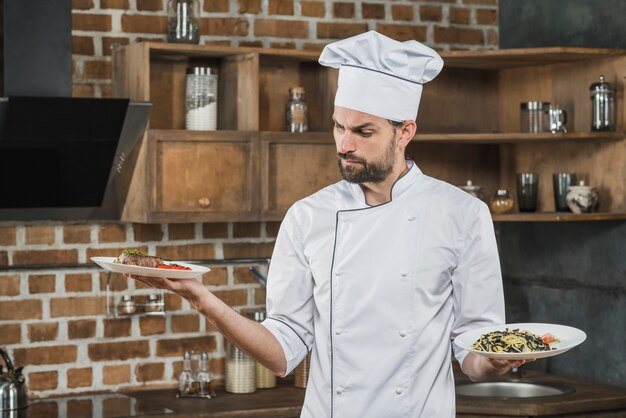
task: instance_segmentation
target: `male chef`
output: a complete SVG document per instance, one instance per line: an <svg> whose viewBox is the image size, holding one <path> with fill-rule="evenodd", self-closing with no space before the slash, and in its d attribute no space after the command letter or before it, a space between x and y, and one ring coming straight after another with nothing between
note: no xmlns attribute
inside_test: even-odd
<svg viewBox="0 0 626 418"><path fill-rule="evenodd" d="M137 278L153 286L169 289L184 297L230 340L281 377L287 375L311 352L310 375L301 417L455 417L455 397L451 363L452 349L464 372L473 380L483 380L503 374L519 363L488 359L462 350L452 344L453 338L472 328L505 323L501 274L492 221L486 204L457 188L423 174L413 161L405 160L405 148L416 132L416 117L424 83L434 79L444 64L437 52L415 41L399 42L372 31L327 45L319 58L320 64L340 69L333 118L339 169L345 179L295 203L286 214L278 234L268 274L267 293L267 319L261 325L243 317L223 303L197 281Z"/></svg>

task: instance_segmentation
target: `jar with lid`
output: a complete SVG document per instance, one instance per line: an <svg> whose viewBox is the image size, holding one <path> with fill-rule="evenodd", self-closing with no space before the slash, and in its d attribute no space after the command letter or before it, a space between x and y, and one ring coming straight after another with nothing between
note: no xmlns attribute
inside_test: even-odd
<svg viewBox="0 0 626 418"><path fill-rule="evenodd" d="M590 87L590 92L592 103L592 122L591 131L614 131L614 90L612 86L605 81L604 75L601 75L598 83L593 83Z"/></svg>
<svg viewBox="0 0 626 418"><path fill-rule="evenodd" d="M483 188L482 186L474 185L472 181L473 180L467 180L466 185L462 186L459 186L460 188L469 194L479 199L484 201Z"/></svg>
<svg viewBox="0 0 626 418"><path fill-rule="evenodd" d="M235 393L239 394L246 393L251 393L256 391L255 360L250 357L233 343L227 341L226 346L226 354L225 371L226 375L225 384L225 390L230 393Z"/></svg>
<svg viewBox="0 0 626 418"><path fill-rule="evenodd" d="M304 101L304 97L305 91L303 87L297 86L289 88L290 98L286 105L285 117L286 123L286 130L289 132L306 132L308 129L308 110L307 105Z"/></svg>
<svg viewBox="0 0 626 418"><path fill-rule="evenodd" d="M499 214L508 212L513 209L514 201L510 194L508 190L504 189L498 189L495 193L491 200L490 205L491 210L495 213Z"/></svg>
<svg viewBox="0 0 626 418"><path fill-rule="evenodd" d="M193 393L195 389L193 372L191 366L191 357L190 352L186 351L183 357L183 368L180 374L178 379L179 385L179 394L184 395L188 395Z"/></svg>
<svg viewBox="0 0 626 418"><path fill-rule="evenodd" d="M198 0L168 0L167 6L168 22L168 26L167 41L173 43L188 43L199 44L199 25L198 20L200 13L200 9Z"/></svg>
<svg viewBox="0 0 626 418"><path fill-rule="evenodd" d="M148 296L148 301L144 304L143 308L144 312L148 313L152 313L163 312L163 305L164 305L159 296L159 295L153 293Z"/></svg>
<svg viewBox="0 0 626 418"><path fill-rule="evenodd" d="M198 364L197 371L195 377L195 382L197 387L195 391L199 396L210 397L211 390L209 384L211 381L210 374L208 368L208 354L204 351L200 356L198 360Z"/></svg>
<svg viewBox="0 0 626 418"><path fill-rule="evenodd" d="M123 295L117 307L119 313L124 314L134 314L136 311L136 306L135 302L132 298L131 295Z"/></svg>
<svg viewBox="0 0 626 418"><path fill-rule="evenodd" d="M186 129L191 130L217 130L218 84L218 76L216 67L192 67L187 69L186 86L186 119Z"/></svg>
<svg viewBox="0 0 626 418"><path fill-rule="evenodd" d="M272 388L276 386L276 377L273 372L258 362L255 362L255 380L256 388L259 389ZM248 318L258 322L263 322L267 317L265 308L251 308L249 309L242 309L241 313Z"/></svg>

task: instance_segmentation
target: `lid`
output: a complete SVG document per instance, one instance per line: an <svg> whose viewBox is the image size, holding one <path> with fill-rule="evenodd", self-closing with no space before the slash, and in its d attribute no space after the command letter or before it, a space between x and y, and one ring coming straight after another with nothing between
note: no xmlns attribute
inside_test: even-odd
<svg viewBox="0 0 626 418"><path fill-rule="evenodd" d="M466 185L462 186L458 186L462 189L465 190L470 190L475 191L482 190L483 186L473 185L473 184L471 180L467 180Z"/></svg>
<svg viewBox="0 0 626 418"><path fill-rule="evenodd" d="M196 75L216 75L217 73L217 69L213 67L188 67L186 71L186 72L189 76L191 74Z"/></svg>
<svg viewBox="0 0 626 418"><path fill-rule="evenodd" d="M521 102L520 106L522 110L542 110L548 107L550 103L548 102L531 101L527 102Z"/></svg>
<svg viewBox="0 0 626 418"><path fill-rule="evenodd" d="M125 302L132 302L132 298L131 295L126 294L128 295L123 295L122 297L122 301Z"/></svg>
<svg viewBox="0 0 626 418"><path fill-rule="evenodd" d="M247 308L241 310L241 314L247 317L248 318L258 322L261 322L265 320L267 316L265 308Z"/></svg>
<svg viewBox="0 0 626 418"><path fill-rule="evenodd" d="M148 300L151 301L157 301L159 299L157 294L151 294L148 296Z"/></svg>
<svg viewBox="0 0 626 418"><path fill-rule="evenodd" d="M613 91L612 86L608 83L605 80L605 79L604 75L600 75L599 80L601 81L591 84L590 89L591 91L602 92L608 92Z"/></svg>
<svg viewBox="0 0 626 418"><path fill-rule="evenodd" d="M506 189L499 189L496 191L496 195L499 196L508 196L509 194L508 190Z"/></svg>
<svg viewBox="0 0 626 418"><path fill-rule="evenodd" d="M294 86L289 89L292 94L304 94L305 92L305 91L304 87L298 86Z"/></svg>

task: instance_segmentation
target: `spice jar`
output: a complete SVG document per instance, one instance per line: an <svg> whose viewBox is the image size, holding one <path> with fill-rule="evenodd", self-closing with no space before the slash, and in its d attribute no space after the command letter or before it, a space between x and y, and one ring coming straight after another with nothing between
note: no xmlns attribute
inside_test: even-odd
<svg viewBox="0 0 626 418"><path fill-rule="evenodd" d="M308 129L308 112L307 105L304 101L304 95L305 91L303 87L297 86L290 88L290 99L287 103L285 116L286 124L286 130L289 132L306 132Z"/></svg>
<svg viewBox="0 0 626 418"><path fill-rule="evenodd" d="M195 389L193 372L191 366L191 357L190 352L186 351L183 358L183 368L180 374L178 379L179 383L179 393L182 395L188 395L194 393Z"/></svg>
<svg viewBox="0 0 626 418"><path fill-rule="evenodd" d="M192 67L187 69L186 86L186 99L185 104L186 116L185 121L187 130L217 130L218 82L217 68L211 67Z"/></svg>
<svg viewBox="0 0 626 418"><path fill-rule="evenodd" d="M590 87L592 106L592 122L591 131L614 131L614 90L610 84L605 81L605 77L601 75L598 83L593 83Z"/></svg>
<svg viewBox="0 0 626 418"><path fill-rule="evenodd" d="M123 295L118 306L118 312L122 314L132 314L136 312L136 305L134 301L132 299L131 295Z"/></svg>
<svg viewBox="0 0 626 418"><path fill-rule="evenodd" d="M272 388L276 386L276 377L273 372L258 362L255 362L255 383L257 389ZM251 309L244 309L240 312L248 318L258 322L263 322L267 317L265 308L253 308Z"/></svg>
<svg viewBox="0 0 626 418"><path fill-rule="evenodd" d="M511 210L514 205L514 201L507 189L498 189L495 193L491 200L490 207L493 212L497 214L505 213Z"/></svg>
<svg viewBox="0 0 626 418"><path fill-rule="evenodd" d="M225 390L230 393L251 393L256 391L255 361L235 345L227 341L227 346L225 370L226 373Z"/></svg>
<svg viewBox="0 0 626 418"><path fill-rule="evenodd" d="M294 374L294 386L300 388L306 388L309 376L311 353L309 352L306 357L296 368Z"/></svg>
<svg viewBox="0 0 626 418"><path fill-rule="evenodd" d="M173 43L199 43L199 28L198 19L200 12L198 0L169 0L167 5L168 21L168 26L167 41Z"/></svg>
<svg viewBox="0 0 626 418"><path fill-rule="evenodd" d="M162 302L157 294L151 294L148 296L148 300L146 304L144 304L143 308L144 312L149 313L162 312L163 310L163 302Z"/></svg>
<svg viewBox="0 0 626 418"><path fill-rule="evenodd" d="M483 188L482 186L475 185L474 186L472 181L471 180L467 180L466 185L462 186L459 186L460 188L469 194L479 199L484 201Z"/></svg>

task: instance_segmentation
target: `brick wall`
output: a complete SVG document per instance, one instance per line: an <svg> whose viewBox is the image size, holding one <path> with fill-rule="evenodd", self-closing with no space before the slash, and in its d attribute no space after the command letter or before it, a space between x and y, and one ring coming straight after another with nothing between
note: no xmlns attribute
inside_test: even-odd
<svg viewBox="0 0 626 418"><path fill-rule="evenodd" d="M64 393L100 390L116 390L144 384L173 385L181 369L183 350L209 351L211 372L218 378L223 376L224 339L186 302L174 294L164 294L166 316L133 315L116 317L111 311L107 317L107 300L117 302L124 293L140 299L155 291L115 274L111 275L107 294L107 273L97 268L60 268L40 270L27 266L35 264L87 264L91 256L117 256L123 248L138 248L170 259L261 258L270 256L279 223L230 223L151 225L116 223L77 224L73 223L1 223L0 228L0 265L19 266L25 268L0 272L0 346L6 348L18 366L24 366L29 388L33 396L40 397ZM225 302L236 308L263 306L266 292L245 265L216 266L202 278L203 283ZM258 264L259 271L266 272L266 265Z"/></svg>
<svg viewBox="0 0 626 418"><path fill-rule="evenodd" d="M217 377L223 376L223 340L187 303L172 295L166 295L166 316L106 317L106 275L95 268L39 270L27 268L0 273L0 345L7 349L18 365L25 367L29 389L34 396L49 396L63 393L118 389L131 386L173 384L180 370L182 350L210 351L210 368ZM415 39L441 50L466 49L494 49L497 45L497 0L349 1L311 0L201 0L201 43L319 50L329 41L373 29L401 40ZM172 259L269 257L279 223L244 223L149 225L114 223L0 223L0 265L65 264L87 264L90 256L115 256L124 248L138 248ZM111 95L110 45L142 41L165 41L166 0L73 0L73 95L87 97L107 97ZM203 278L204 283L221 298L236 308L263 305L264 290L242 265L214 269ZM113 275L110 287L114 300L127 293L143 296L153 292Z"/></svg>
<svg viewBox="0 0 626 418"><path fill-rule="evenodd" d="M440 50L471 49L497 49L497 0L355 0L349 1L313 0L199 0L201 12L200 23L201 43L237 46L252 46L319 50L329 41L354 35L372 29L400 40L414 39ZM114 43L124 44L141 41L166 41L167 0L73 0L73 17L74 95L86 97L109 97L111 93L111 72L110 49Z"/></svg>

